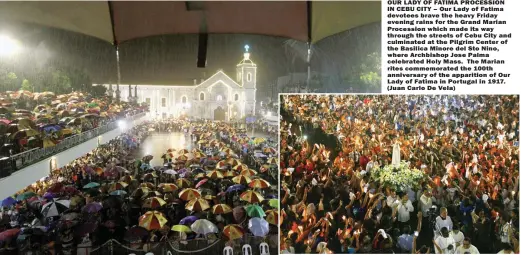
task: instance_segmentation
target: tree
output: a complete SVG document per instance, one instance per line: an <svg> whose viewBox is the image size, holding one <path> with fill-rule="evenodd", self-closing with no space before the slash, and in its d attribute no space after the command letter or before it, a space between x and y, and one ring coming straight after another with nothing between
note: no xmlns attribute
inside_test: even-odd
<svg viewBox="0 0 521 255"><path fill-rule="evenodd" d="M97 97L101 97L105 95L107 90L106 87L102 86L92 86L91 88L91 92L92 96Z"/></svg>
<svg viewBox="0 0 521 255"><path fill-rule="evenodd" d="M33 92L34 91L34 87L31 83L31 82L26 79L24 79L21 86L21 90L25 90Z"/></svg>
<svg viewBox="0 0 521 255"><path fill-rule="evenodd" d="M18 77L17 76L14 72L7 72L5 73L0 75L0 80L1 90L4 91L12 91L17 90Z"/></svg>
<svg viewBox="0 0 521 255"><path fill-rule="evenodd" d="M71 82L70 78L66 75L66 73L61 70L57 70L52 72L51 84L50 85L51 91L57 94L64 94L69 93L72 91Z"/></svg>
<svg viewBox="0 0 521 255"><path fill-rule="evenodd" d="M364 84L369 86L371 90L377 88L379 89L381 85L381 58L380 53L374 52L367 56L360 66L360 81Z"/></svg>

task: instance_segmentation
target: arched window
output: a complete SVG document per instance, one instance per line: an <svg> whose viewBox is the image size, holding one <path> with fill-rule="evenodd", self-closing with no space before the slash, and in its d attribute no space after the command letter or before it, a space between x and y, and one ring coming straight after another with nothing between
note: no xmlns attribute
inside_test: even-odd
<svg viewBox="0 0 521 255"><path fill-rule="evenodd" d="M218 95L216 99L218 101L222 101L223 99L222 95Z"/></svg>
<svg viewBox="0 0 521 255"><path fill-rule="evenodd" d="M205 94L202 92L201 91L199 98L199 100L204 101L205 99Z"/></svg>
<svg viewBox="0 0 521 255"><path fill-rule="evenodd" d="M181 101L183 102L181 103L187 103L187 97L185 96L183 96Z"/></svg>
<svg viewBox="0 0 521 255"><path fill-rule="evenodd" d="M252 78L252 77L251 73L247 73L247 81L250 82L251 82Z"/></svg>
<svg viewBox="0 0 521 255"><path fill-rule="evenodd" d="M237 101L239 100L239 95L237 94L234 95L234 100Z"/></svg>

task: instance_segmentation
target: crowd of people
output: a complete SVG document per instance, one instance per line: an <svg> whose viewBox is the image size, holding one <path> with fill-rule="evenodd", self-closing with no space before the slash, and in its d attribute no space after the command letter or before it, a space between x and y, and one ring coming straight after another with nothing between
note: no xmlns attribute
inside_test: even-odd
<svg viewBox="0 0 521 255"><path fill-rule="evenodd" d="M458 96L320 95L281 95L280 155L281 183L281 253L437 253L442 254L519 253L519 96Z"/></svg>
<svg viewBox="0 0 521 255"><path fill-rule="evenodd" d="M116 102L108 97L102 97L96 98L86 93L76 92L60 95L56 95L52 92L33 93L28 91L21 90L12 92L0 92L0 141L2 145L0 152L0 156L8 156L36 148L52 147L67 137L99 127L117 119L137 114L146 111L146 106L133 105L126 102Z"/></svg>
<svg viewBox="0 0 521 255"><path fill-rule="evenodd" d="M116 139L60 169L55 169L52 174L2 201L2 209L0 229L0 254L25 254L43 252L51 254L88 254L112 239L128 248L124 254L144 252L165 253L163 244L176 241L176 250L205 250L212 241L224 243L240 252L241 244L247 243L250 237L260 238L271 247L276 247L278 226L278 186L276 180L276 150L268 150L268 143L254 139L224 123L204 121L169 120L147 122L131 129ZM140 146L144 139L156 132L185 132L185 136L193 138L188 148L173 148L160 155L149 155L137 158ZM250 150L269 151L269 157L253 162L243 160ZM154 166L150 163L153 157L162 157L164 165ZM190 240L208 240L203 247L191 245Z"/></svg>

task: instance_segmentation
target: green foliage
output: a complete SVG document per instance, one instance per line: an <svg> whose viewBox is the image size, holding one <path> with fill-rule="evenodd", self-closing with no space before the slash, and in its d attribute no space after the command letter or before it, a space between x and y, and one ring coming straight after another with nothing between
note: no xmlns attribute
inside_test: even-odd
<svg viewBox="0 0 521 255"><path fill-rule="evenodd" d="M34 87L29 80L25 79L22 81L21 90L34 91Z"/></svg>
<svg viewBox="0 0 521 255"><path fill-rule="evenodd" d="M49 90L57 94L61 94L70 93L72 90L71 81L67 74L61 70L57 70L52 72L51 82Z"/></svg>
<svg viewBox="0 0 521 255"><path fill-rule="evenodd" d="M5 72L0 74L0 90L5 91L13 91L18 89L18 87L17 85L19 81L17 75L13 72Z"/></svg>

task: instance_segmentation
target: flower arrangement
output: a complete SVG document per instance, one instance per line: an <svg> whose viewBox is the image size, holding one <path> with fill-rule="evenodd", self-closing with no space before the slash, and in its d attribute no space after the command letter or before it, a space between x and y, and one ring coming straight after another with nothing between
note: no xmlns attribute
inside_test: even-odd
<svg viewBox="0 0 521 255"><path fill-rule="evenodd" d="M371 170L371 180L381 183L379 185L388 186L398 191L404 191L408 188L415 190L419 189L422 182L427 179L427 175L420 170L414 168L410 168L409 163L405 161L401 161L399 166L388 165L381 168Z"/></svg>

